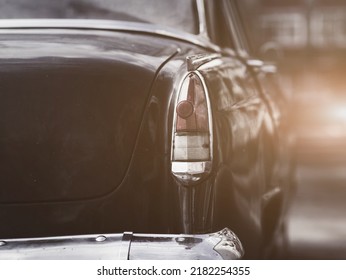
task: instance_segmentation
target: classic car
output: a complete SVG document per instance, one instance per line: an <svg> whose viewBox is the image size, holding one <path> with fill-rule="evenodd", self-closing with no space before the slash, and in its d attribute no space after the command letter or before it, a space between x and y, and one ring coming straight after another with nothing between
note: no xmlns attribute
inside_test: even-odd
<svg viewBox="0 0 346 280"><path fill-rule="evenodd" d="M127 0L1 1L0 22L0 221L0 258L89 258L162 259L241 258L245 250L244 258L262 258L273 248L284 224L283 209L285 202L285 177L280 167L282 162L277 116L265 79L274 69L249 55L235 1L174 0Z"/></svg>

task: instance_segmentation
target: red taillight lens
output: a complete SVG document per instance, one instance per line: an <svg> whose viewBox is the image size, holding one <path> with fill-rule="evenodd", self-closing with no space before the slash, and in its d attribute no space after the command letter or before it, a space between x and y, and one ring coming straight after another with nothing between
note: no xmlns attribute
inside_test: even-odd
<svg viewBox="0 0 346 280"><path fill-rule="evenodd" d="M211 115L208 97L205 86L197 73L193 72L187 75L182 83L176 105L174 120L172 146L172 171L175 176L185 182L197 181L209 173L212 159L212 152Z"/></svg>
<svg viewBox="0 0 346 280"><path fill-rule="evenodd" d="M194 112L194 107L193 103L187 100L183 101L181 101L177 106L177 112L178 118L182 119L186 119L185 120L192 116L192 115ZM183 129L183 125L185 124L181 124L182 127L179 129ZM181 122L182 120L178 121ZM185 125L186 127L186 124Z"/></svg>
<svg viewBox="0 0 346 280"><path fill-rule="evenodd" d="M183 99L178 103L177 108L176 132L209 132L208 117L208 109L204 90L201 81L196 74L191 73L185 80L182 87L182 91L186 90L187 86L186 97L184 93L179 99ZM186 98L185 100L182 98Z"/></svg>

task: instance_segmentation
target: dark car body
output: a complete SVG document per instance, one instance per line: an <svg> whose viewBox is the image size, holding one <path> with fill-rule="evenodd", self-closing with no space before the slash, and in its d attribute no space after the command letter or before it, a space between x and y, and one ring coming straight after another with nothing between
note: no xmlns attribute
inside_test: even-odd
<svg viewBox="0 0 346 280"><path fill-rule="evenodd" d="M192 1L198 17L198 33L193 34L171 28L146 23L91 19L0 19L0 223L0 236L5 242L0 248L3 259L10 250L11 239L23 238L23 248L38 238L43 237L132 232L148 234L208 234L229 226L242 241L247 258L259 258L272 243L282 221L285 176L281 171L282 160L274 104L262 80L267 75L260 60L253 60L242 45L240 22L233 16L237 9L232 1L198 1Z"/></svg>

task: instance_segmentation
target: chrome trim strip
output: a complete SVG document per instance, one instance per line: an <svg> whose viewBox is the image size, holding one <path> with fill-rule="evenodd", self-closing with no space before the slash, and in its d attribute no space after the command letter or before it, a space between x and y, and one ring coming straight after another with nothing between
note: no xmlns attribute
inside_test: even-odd
<svg viewBox="0 0 346 280"><path fill-rule="evenodd" d="M0 19L0 33L7 30L28 29L69 29L92 30L118 31L123 32L144 33L157 35L171 38L187 42L206 48L211 49L217 52L220 52L220 48L214 44L206 37L202 36L202 34L198 35L191 34L176 30L176 29L158 25L143 23L128 22L108 20L80 19Z"/></svg>
<svg viewBox="0 0 346 280"><path fill-rule="evenodd" d="M262 197L262 201L264 205L268 204L271 201L276 197L282 193L282 189L280 187L276 187L271 190L265 193Z"/></svg>
<svg viewBox="0 0 346 280"><path fill-rule="evenodd" d="M148 238L141 234L135 235L131 248L130 259L135 260L151 259L170 260L174 259L185 260L224 260L226 259L231 260L243 258L244 250L239 239L232 231L226 228L216 233L188 235L190 234L172 235L155 235L156 239L153 243L143 242L148 240Z"/></svg>
<svg viewBox="0 0 346 280"><path fill-rule="evenodd" d="M199 26L199 35L200 35L206 38L209 38L207 30L207 26L205 10L204 0L196 0L197 10L198 14Z"/></svg>
<svg viewBox="0 0 346 280"><path fill-rule="evenodd" d="M221 55L219 54L200 54L196 55L189 56L186 58L187 64L187 70L190 71L194 71L204 64L213 60L221 57Z"/></svg>
<svg viewBox="0 0 346 280"><path fill-rule="evenodd" d="M247 65L254 68L261 68L264 64L265 63L261 60L257 59L247 59L246 62Z"/></svg>
<svg viewBox="0 0 346 280"><path fill-rule="evenodd" d="M130 233L118 234L90 235L61 236L55 237L13 239L0 240L0 259L4 260L19 259L44 260L51 259L55 260L59 259L66 260L78 259L83 260L108 260L127 259L150 260L192 260L203 259L205 260L238 259L242 257L244 253L242 245L238 237L228 229L226 228L218 232L203 234L134 234ZM125 259L120 251L125 252L125 247L128 247L128 253ZM124 239L126 246L124 247Z"/></svg>
<svg viewBox="0 0 346 280"><path fill-rule="evenodd" d="M121 242L120 248L119 251L119 259L122 260L128 260L129 258L130 248L133 235L133 233L131 232L124 232L123 235Z"/></svg>

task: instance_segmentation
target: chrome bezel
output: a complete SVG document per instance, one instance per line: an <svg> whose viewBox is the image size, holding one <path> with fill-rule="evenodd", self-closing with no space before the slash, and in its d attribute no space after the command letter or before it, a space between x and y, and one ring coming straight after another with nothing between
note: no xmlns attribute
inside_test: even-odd
<svg viewBox="0 0 346 280"><path fill-rule="evenodd" d="M210 161L173 161L173 155L174 141L176 130L177 114L174 109L171 143L171 173L177 180L185 185L196 183L200 181L209 175L212 169L213 155L213 124L212 119L213 119L209 94L208 88L207 88L204 77L202 75L198 70L194 70L186 73L181 80L178 89L176 98L174 104L175 109L179 101L180 94L184 83L188 76L192 74L196 75L199 79L202 85L204 92L207 105L208 115L209 134L210 152Z"/></svg>

